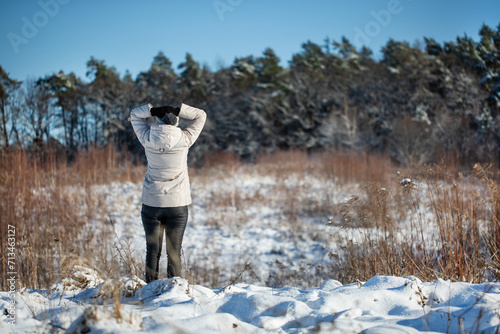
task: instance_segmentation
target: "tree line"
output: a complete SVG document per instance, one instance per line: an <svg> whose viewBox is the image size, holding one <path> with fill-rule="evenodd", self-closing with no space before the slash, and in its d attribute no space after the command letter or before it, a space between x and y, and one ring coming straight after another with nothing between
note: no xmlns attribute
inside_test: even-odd
<svg viewBox="0 0 500 334"><path fill-rule="evenodd" d="M213 71L197 62L189 52L175 70L172 63L162 51L155 56L149 69L140 73L134 79L128 72L121 76L115 68L92 56L87 63L86 81L72 73L60 72L22 82L12 78L0 65L0 146L4 149L26 149L42 153L51 150L66 154L69 161L80 151L96 146L115 145L122 154L141 154L142 150L129 123L129 110L146 102L155 105L178 105L182 102L201 107L207 112L209 120L190 157L197 161L216 151L228 151L250 160L261 153L290 148L313 150L340 149L387 154L396 162L407 165L437 161L446 154L463 163L478 161L500 161L500 123L498 115L500 103L500 23L496 29L483 25L480 29L478 42L467 36L440 44L430 37L413 44L391 39L382 47L380 59L376 60L368 47L355 48L345 36L339 41L325 40L322 45L307 40L284 68L272 48L266 49L261 56L236 57L231 65Z"/></svg>

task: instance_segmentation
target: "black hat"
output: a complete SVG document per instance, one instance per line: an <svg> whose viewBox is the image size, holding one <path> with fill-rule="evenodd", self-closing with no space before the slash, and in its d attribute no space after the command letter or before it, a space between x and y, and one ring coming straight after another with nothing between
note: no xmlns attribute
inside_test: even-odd
<svg viewBox="0 0 500 334"><path fill-rule="evenodd" d="M172 113L166 113L161 119L163 123L167 124L168 125L174 125L174 126L178 125L178 117Z"/></svg>

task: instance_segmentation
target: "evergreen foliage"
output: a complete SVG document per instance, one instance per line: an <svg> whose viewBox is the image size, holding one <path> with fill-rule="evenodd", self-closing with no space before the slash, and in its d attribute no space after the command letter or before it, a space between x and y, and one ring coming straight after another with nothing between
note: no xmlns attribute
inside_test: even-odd
<svg viewBox="0 0 500 334"><path fill-rule="evenodd" d="M381 51L381 60L374 59L372 51L364 46L357 50L345 36L338 42L327 38L322 46L306 41L285 67L271 47L266 49L261 55L236 58L231 66L214 71L200 65L189 52L176 71L163 51L155 56L149 69L132 78L128 73L121 77L114 68L93 57L87 62L87 82L73 74L56 73L23 85L12 78L0 67L0 100L2 109L1 146L32 147L52 147L58 139L60 150L67 150L70 160L73 152L95 145L114 144L123 152L142 152L128 121L129 111L136 106L150 102L154 105L178 105L183 102L205 109L210 118L190 158L201 162L204 155L217 151L229 151L250 159L260 153L289 148L314 149L348 149L363 152L382 152L401 164L424 163L438 160L445 155L453 156L463 163L478 161L500 161L500 25L495 28L484 25L479 29L480 41L475 41L466 35L442 44L426 37L422 45L411 45L405 41L389 40ZM38 126L28 126L24 115L37 115Z"/></svg>

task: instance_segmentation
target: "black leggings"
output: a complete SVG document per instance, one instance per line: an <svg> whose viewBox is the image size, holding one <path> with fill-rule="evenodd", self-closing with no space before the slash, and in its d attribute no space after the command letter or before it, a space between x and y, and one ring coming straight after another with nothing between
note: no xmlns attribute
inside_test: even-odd
<svg viewBox="0 0 500 334"><path fill-rule="evenodd" d="M180 255L183 237L188 218L188 206L165 208L150 207L144 204L142 206L141 215L146 237L146 269L145 278L147 283L157 280L159 276L159 263L162 251L163 235L166 234L166 251L168 259L167 273L168 278L175 277L180 277L182 268Z"/></svg>

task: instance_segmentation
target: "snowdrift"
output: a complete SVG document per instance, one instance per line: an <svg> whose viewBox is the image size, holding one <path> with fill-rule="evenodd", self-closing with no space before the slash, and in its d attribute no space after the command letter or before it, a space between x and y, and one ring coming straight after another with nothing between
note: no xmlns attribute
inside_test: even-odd
<svg viewBox="0 0 500 334"><path fill-rule="evenodd" d="M477 284L459 283L440 280L425 283L414 277L376 276L367 281L346 285L334 280L328 280L319 287L302 290L292 287L275 288L241 283L217 289L209 289L199 285L191 285L187 280L179 278L162 279L147 285L137 277L103 280L91 268L75 267L71 275L46 290L23 289L16 292L15 325L8 323L9 293L0 291L0 305L4 311L1 316L0 332L19 332L42 333L46 332L89 333L263 333L267 332L280 333L415 333L420 331L443 333L475 332L496 333L500 328L500 283Z"/></svg>

